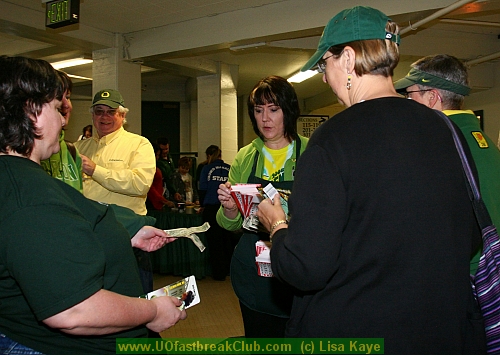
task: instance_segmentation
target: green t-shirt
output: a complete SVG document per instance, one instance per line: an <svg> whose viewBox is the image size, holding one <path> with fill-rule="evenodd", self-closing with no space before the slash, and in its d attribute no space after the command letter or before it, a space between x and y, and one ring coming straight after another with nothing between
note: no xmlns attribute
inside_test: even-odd
<svg viewBox="0 0 500 355"><path fill-rule="evenodd" d="M47 354L115 354L115 337L143 337L148 333L144 327L140 327L112 335L96 337L85 337L71 336L43 325L41 321L75 305L102 289L133 297L143 294L135 259L131 247L129 234L117 221L111 208L87 199L75 189L47 175L39 165L25 158L9 156L0 156L0 198L2 202L0 209L0 332L17 342Z"/></svg>

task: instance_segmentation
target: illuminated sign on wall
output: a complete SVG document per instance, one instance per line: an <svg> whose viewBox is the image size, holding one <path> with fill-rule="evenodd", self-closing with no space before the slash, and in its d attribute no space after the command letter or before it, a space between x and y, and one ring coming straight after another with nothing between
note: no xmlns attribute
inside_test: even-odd
<svg viewBox="0 0 500 355"><path fill-rule="evenodd" d="M46 3L46 27L53 28L57 28L77 23L79 22L79 18L80 0L55 0Z"/></svg>

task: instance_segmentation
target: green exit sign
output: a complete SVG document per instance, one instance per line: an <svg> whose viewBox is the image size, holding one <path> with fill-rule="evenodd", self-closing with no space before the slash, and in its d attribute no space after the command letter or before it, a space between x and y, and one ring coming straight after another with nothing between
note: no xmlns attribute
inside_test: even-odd
<svg viewBox="0 0 500 355"><path fill-rule="evenodd" d="M46 3L46 27L53 28L57 28L77 23L79 22L79 18L80 0L54 0Z"/></svg>

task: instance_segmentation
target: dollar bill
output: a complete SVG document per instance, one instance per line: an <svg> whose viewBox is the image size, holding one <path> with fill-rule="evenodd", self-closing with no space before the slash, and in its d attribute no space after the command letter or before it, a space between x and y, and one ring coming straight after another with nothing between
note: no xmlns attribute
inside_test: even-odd
<svg viewBox="0 0 500 355"><path fill-rule="evenodd" d="M205 222L203 225L194 227L173 229L167 230L163 230L171 237L184 237L192 240L194 244L198 247L202 253L206 248L203 243L200 239L195 233L199 233L206 232L210 227L209 223Z"/></svg>

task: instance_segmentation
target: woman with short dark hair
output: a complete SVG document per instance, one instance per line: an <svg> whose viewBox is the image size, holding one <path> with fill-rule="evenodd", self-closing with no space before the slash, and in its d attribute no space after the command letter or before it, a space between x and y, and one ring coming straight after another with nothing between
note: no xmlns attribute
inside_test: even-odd
<svg viewBox="0 0 500 355"><path fill-rule="evenodd" d="M239 150L230 168L228 182L220 185L218 192L221 206L217 214L217 223L227 230L234 231L240 229L243 224L243 219L230 192L231 186L237 183L257 183L264 187L270 184L288 196L292 190L297 160L305 149L308 139L297 134L296 124L300 114L300 110L294 87L285 79L278 76L270 76L259 81L252 90L248 99L248 111L254 130L258 137L249 144ZM286 323L289 317L293 293L291 288L272 277L259 276L255 261L257 241L269 241L269 234L245 230L234 252L231 263L230 275L233 288L240 301L246 337L257 338L279 338L284 336Z"/></svg>
<svg viewBox="0 0 500 355"><path fill-rule="evenodd" d="M143 227L130 239L129 233L116 219L112 208L86 198L76 189L48 175L40 166L40 161L59 151L59 136L65 121L60 112L65 89L57 72L46 61L17 57L0 56L0 198L2 202L0 206L0 353L84 355L116 353L116 338L147 337L147 328L156 332L163 331L186 317L186 313L178 309L182 301L172 297L159 297L149 300L139 298L143 293L136 263L131 246L152 252L173 239L164 232L152 227Z"/></svg>
<svg viewBox="0 0 500 355"><path fill-rule="evenodd" d="M266 140L265 133L259 126L256 117L255 107L264 105L267 103L273 103L280 107L283 114L283 137L288 140L293 141L298 139L297 128L297 120L300 115L300 109L295 90L289 82L278 76L270 76L259 81L255 86L248 98L247 107L249 116L251 120L254 131L262 140Z"/></svg>

